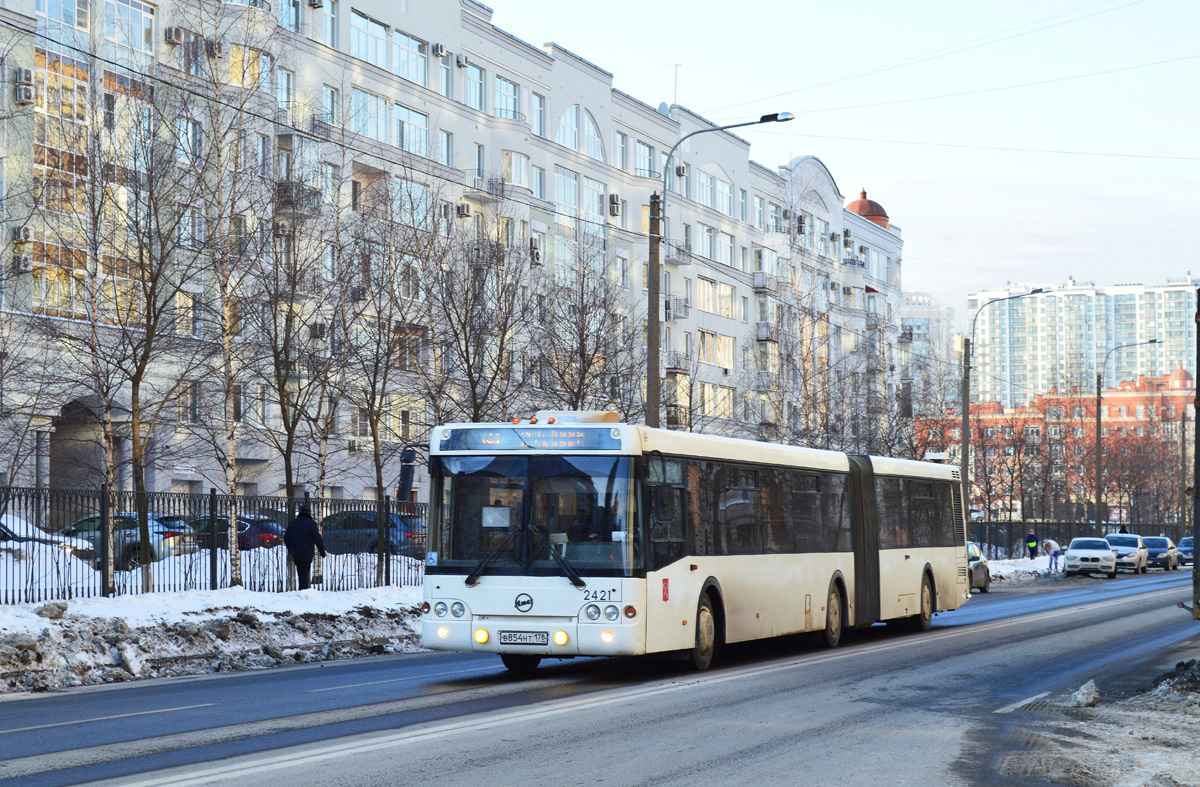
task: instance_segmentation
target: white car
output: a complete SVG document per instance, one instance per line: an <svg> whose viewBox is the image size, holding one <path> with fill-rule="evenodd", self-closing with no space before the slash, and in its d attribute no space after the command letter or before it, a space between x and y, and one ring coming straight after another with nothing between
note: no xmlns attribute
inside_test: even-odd
<svg viewBox="0 0 1200 787"><path fill-rule="evenodd" d="M1063 557L1063 568L1065 575L1102 573L1111 579L1117 576L1117 558L1108 541L1100 538L1074 538L1068 546Z"/></svg>
<svg viewBox="0 0 1200 787"><path fill-rule="evenodd" d="M1130 570L1134 573L1148 573L1149 555L1141 536L1133 534L1109 534L1104 537L1116 557L1116 564L1118 569Z"/></svg>

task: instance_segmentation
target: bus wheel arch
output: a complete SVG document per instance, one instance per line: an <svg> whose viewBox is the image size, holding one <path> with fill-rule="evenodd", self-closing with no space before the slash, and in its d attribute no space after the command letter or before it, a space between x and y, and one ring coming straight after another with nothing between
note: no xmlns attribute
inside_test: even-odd
<svg viewBox="0 0 1200 787"><path fill-rule="evenodd" d="M831 578L825 602L826 620L822 640L827 647L834 648L839 644L847 625L849 607L844 578L840 571L836 571Z"/></svg>

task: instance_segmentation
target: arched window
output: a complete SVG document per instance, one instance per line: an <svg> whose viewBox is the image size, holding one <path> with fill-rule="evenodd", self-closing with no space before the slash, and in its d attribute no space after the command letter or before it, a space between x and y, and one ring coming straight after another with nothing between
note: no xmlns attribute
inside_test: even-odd
<svg viewBox="0 0 1200 787"><path fill-rule="evenodd" d="M589 112L585 110L583 115L584 123L584 138L585 146L584 151L589 157L603 162L606 161L604 153L603 144L597 124Z"/></svg>
<svg viewBox="0 0 1200 787"><path fill-rule="evenodd" d="M579 105L572 105L561 115L556 138L557 142L573 150L578 150L579 109Z"/></svg>

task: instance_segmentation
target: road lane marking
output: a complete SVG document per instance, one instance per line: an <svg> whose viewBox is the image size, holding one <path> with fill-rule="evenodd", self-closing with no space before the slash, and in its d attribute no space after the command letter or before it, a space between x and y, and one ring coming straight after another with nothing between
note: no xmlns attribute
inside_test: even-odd
<svg viewBox="0 0 1200 787"><path fill-rule="evenodd" d="M1003 707L994 711L995 714L1007 714L1047 696L1051 693L1047 691L1035 695Z"/></svg>
<svg viewBox="0 0 1200 787"><path fill-rule="evenodd" d="M310 690L306 693L319 693L368 686L433 678L438 678L444 675L453 675L495 671L495 665L489 665L471 669L452 671L440 672L435 675L424 675L374 681Z"/></svg>
<svg viewBox="0 0 1200 787"><path fill-rule="evenodd" d="M150 715L214 706L216 703L201 704L162 709L105 716L86 719L68 721L10 729L0 730L0 735L48 729L60 727Z"/></svg>
<svg viewBox="0 0 1200 787"><path fill-rule="evenodd" d="M278 753L246 755L251 761L227 763L186 773L145 775L148 781L120 783L125 787L150 787L154 785L205 785L217 778L238 777L239 781L252 775L315 763L390 747L401 747L416 743L443 740L447 736L502 727L515 723L534 721L576 711L592 709L628 701L724 683L862 655L876 654L935 640L952 639L968 634L1000 629L1015 625L1028 626L1032 621L1046 620L1077 612L1077 607L1102 608L1125 602L1178 592L1180 587L1153 593L1080 605L1070 609L1051 610L1010 620L990 622L918 637L906 637L880 644L812 657L807 656L772 665L745 668L726 673L700 675L673 681L566 700L551 700L497 715L474 714L464 719L432 726L408 725L397 731L323 744L307 744Z"/></svg>

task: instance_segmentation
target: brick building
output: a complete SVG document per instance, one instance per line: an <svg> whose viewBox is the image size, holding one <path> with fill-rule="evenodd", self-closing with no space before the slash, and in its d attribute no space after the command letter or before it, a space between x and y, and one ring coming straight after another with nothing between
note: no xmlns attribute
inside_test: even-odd
<svg viewBox="0 0 1200 787"><path fill-rule="evenodd" d="M972 510L986 511L990 519L1066 520L1087 521L1095 519L1096 467L1096 392L1051 390L1025 405L1006 409L997 401L971 404L971 487L969 495ZM1194 377L1181 367L1165 377L1141 376L1103 391L1100 403L1100 439L1104 493L1101 521L1142 522L1182 522L1186 517L1194 423L1186 417L1195 395ZM961 442L961 417L950 410L944 415L916 417L917 456L945 450L953 463L959 461Z"/></svg>

